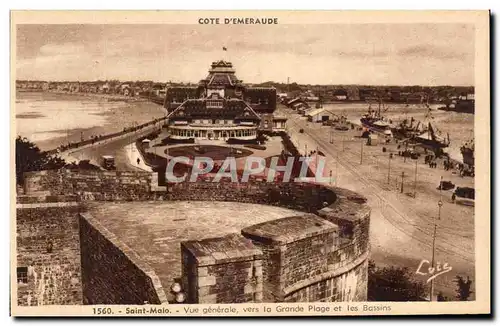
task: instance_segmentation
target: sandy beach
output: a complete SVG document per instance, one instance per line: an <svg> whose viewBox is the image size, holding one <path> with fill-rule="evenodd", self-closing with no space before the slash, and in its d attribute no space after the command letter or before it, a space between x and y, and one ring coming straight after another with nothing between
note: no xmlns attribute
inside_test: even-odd
<svg viewBox="0 0 500 326"><path fill-rule="evenodd" d="M92 136L102 135L120 131L125 127L131 127L164 116L164 110L160 105L142 100L132 101L121 101L115 100L111 101L101 95L62 94L56 93L32 92L17 92L16 97L15 111L16 115L16 134L25 137L34 142L43 150L49 150L57 147L62 144L80 141L82 137L87 140Z"/></svg>

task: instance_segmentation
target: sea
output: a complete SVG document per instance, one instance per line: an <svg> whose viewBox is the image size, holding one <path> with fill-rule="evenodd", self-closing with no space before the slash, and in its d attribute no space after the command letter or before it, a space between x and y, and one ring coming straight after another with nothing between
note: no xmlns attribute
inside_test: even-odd
<svg viewBox="0 0 500 326"><path fill-rule="evenodd" d="M164 116L165 112L160 105L144 101L111 101L98 95L90 96L41 92L17 92L15 106L15 122L16 136L24 137L35 143L40 149L45 150L53 149L60 145L81 140L81 138L88 139L92 136L102 135L123 130L124 127L129 127Z"/></svg>

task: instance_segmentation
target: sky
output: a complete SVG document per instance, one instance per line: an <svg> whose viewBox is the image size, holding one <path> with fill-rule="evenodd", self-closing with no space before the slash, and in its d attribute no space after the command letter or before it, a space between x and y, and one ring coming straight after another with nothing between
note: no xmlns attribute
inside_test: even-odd
<svg viewBox="0 0 500 326"><path fill-rule="evenodd" d="M16 79L47 80L76 80L83 81L116 79L123 80L152 80L160 82L196 82L205 77L212 61L223 59L232 62L238 78L248 83L258 83L267 81L286 82L289 76L291 82L302 84L418 85L431 86L441 85L474 86L474 26L461 24L442 24L347 24L325 25L141 25L16 25Z"/></svg>

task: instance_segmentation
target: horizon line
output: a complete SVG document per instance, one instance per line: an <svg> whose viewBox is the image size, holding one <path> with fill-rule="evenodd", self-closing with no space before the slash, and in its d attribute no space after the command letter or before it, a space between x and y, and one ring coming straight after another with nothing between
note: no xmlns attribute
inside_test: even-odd
<svg viewBox="0 0 500 326"><path fill-rule="evenodd" d="M470 87L475 88L475 85L454 85L448 84L434 85L412 84L340 84L308 84L296 82L287 83L283 82L269 81L263 82L253 82L241 83L244 84L263 84L270 83L287 85L296 84L300 86L362 86L369 87L373 86L380 87L415 87L415 86L432 88L433 87ZM115 78L110 79L82 80L50 80L28 79L16 79L15 82L25 81L34 82L38 82L77 83L104 82L115 81L122 82L130 82L134 83L139 82L151 82L155 84L179 83L184 84L197 84L200 82L176 81L165 81L143 80L122 80Z"/></svg>

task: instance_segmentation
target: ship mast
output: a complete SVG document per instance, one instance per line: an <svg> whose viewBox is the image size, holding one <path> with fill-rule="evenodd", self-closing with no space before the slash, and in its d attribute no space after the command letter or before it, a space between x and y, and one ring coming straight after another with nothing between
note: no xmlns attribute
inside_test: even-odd
<svg viewBox="0 0 500 326"><path fill-rule="evenodd" d="M428 124L428 129L429 127L428 133L429 139L434 138L434 132L432 128L430 121Z"/></svg>
<svg viewBox="0 0 500 326"><path fill-rule="evenodd" d="M381 111L382 99L383 98L379 97L378 113L378 115L379 119L381 116Z"/></svg>

